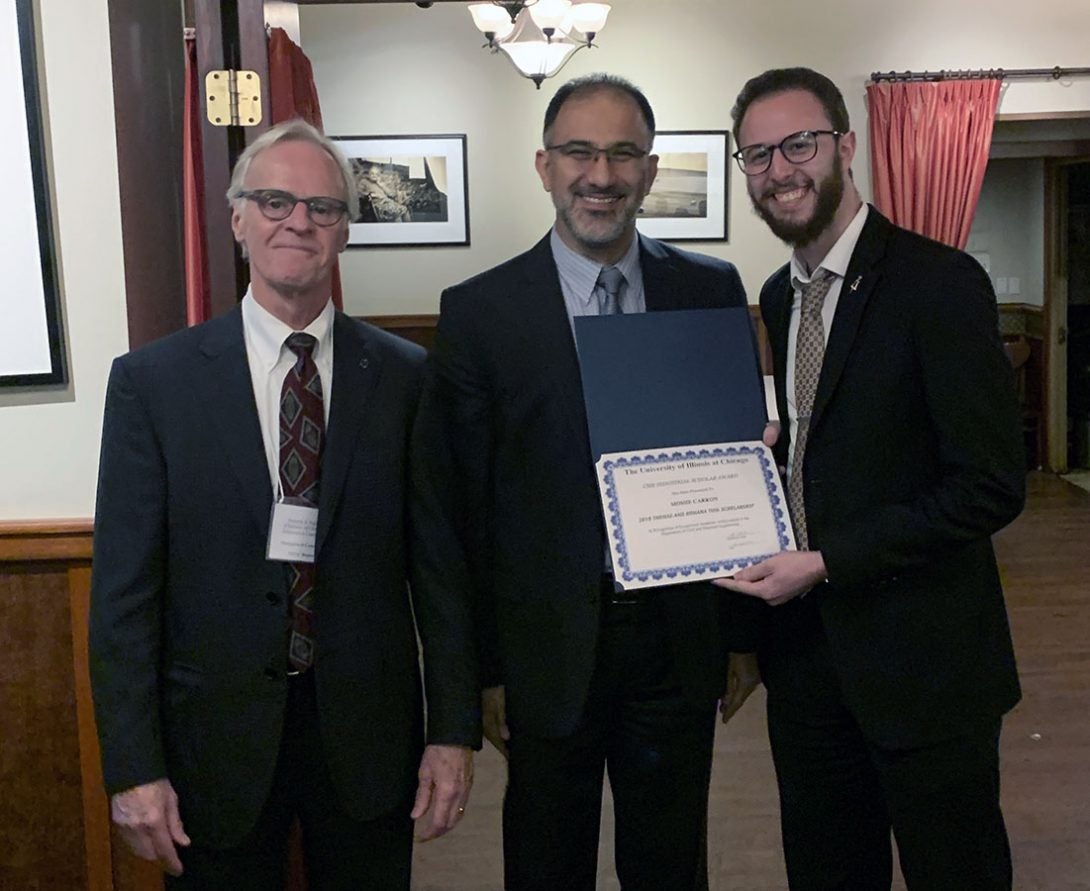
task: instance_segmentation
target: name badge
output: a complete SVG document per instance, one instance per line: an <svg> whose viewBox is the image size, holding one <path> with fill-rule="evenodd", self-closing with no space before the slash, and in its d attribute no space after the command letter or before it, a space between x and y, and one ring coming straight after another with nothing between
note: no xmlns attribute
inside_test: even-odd
<svg viewBox="0 0 1090 891"><path fill-rule="evenodd" d="M267 559L279 561L302 563L313 563L315 559L315 549L318 520L318 509L306 502L296 503L289 501L279 501L274 503L271 517L267 550Z"/></svg>

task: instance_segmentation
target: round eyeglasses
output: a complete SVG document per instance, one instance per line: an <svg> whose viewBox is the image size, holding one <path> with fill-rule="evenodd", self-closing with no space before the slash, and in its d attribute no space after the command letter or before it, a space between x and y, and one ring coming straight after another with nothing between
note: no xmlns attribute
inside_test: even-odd
<svg viewBox="0 0 1090 891"><path fill-rule="evenodd" d="M822 135L831 135L835 139L840 137L843 133L833 130L805 130L791 134L775 145L755 144L741 148L732 155L736 160L741 170L748 176L759 175L768 170L771 165L774 152L778 149L786 160L795 164L807 163L816 156L818 149L818 137Z"/></svg>
<svg viewBox="0 0 1090 891"><path fill-rule="evenodd" d="M287 191L271 189L240 191L236 197L253 201L263 216L270 221L281 221L287 219L294 211L296 205L300 203L305 205L308 218L317 225L327 227L335 225L348 211L347 203L339 199L323 196L300 198Z"/></svg>

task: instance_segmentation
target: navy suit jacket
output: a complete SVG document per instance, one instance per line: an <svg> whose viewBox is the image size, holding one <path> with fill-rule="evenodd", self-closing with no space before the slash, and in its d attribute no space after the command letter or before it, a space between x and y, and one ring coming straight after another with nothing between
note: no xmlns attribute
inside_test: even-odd
<svg viewBox="0 0 1090 891"><path fill-rule="evenodd" d="M969 255L894 226L871 207L847 271L829 335L809 427L804 466L804 488L810 548L822 551L830 579L807 597L771 611L768 640L761 653L762 674L768 687L790 697L797 681L782 667L794 648L804 645L819 622L828 640L838 682L850 710L872 738L891 746L915 746L954 735L1011 709L1020 694L1004 602L990 536L1017 516L1024 504L1025 464L1012 371L999 338L996 303L988 275ZM769 332L780 417L787 418L785 370L793 290L787 265L769 278L761 292L761 314ZM777 454L783 464L791 446L786 423Z"/></svg>
<svg viewBox="0 0 1090 891"><path fill-rule="evenodd" d="M445 291L418 424L435 477L445 479L443 511L452 518L468 569L461 577L448 571L442 583L473 591L483 683L487 686L505 684L510 726L544 736L562 736L572 731L583 709L596 656L604 555L604 527L589 443L579 364L548 236L528 252ZM724 688L728 651L754 651L758 637L755 604L705 584L675 585L662 593L677 669L690 699L711 709ZM689 253L641 236L640 259L648 311L746 306L745 293L735 268L727 262Z"/></svg>
<svg viewBox="0 0 1090 891"><path fill-rule="evenodd" d="M91 616L91 675L107 790L111 793L166 776L177 790L186 831L199 843L228 847L251 829L269 790L278 751L286 699L287 566L264 558L273 495L251 383L239 308L219 318L162 340L115 360L107 393L95 528ZM368 819L410 802L424 734L416 627L424 644L428 701L428 740L479 745L479 702L468 607L454 599L437 600L415 585L412 605L407 585L414 542L409 444L418 398L424 351L400 339L337 312L333 325L334 366L328 432L323 461L317 546L317 660L314 670L326 762L347 810L358 819Z"/></svg>

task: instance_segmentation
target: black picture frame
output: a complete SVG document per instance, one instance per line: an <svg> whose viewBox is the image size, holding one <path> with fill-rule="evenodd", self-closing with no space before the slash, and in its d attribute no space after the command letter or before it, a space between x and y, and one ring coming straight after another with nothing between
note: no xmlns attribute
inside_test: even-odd
<svg viewBox="0 0 1090 891"><path fill-rule="evenodd" d="M33 212L37 226L37 257L9 257L9 262L35 264L40 268L40 307L37 294L16 296L29 302L24 307L33 321L34 330L25 332L27 337L39 338L42 325L46 335L48 356L37 353L23 360L6 359L11 365L0 364L0 387L29 387L66 384L68 380L64 335L62 330L58 271L55 244L54 227L38 73L33 0L15 0L15 25L22 78L21 83L10 83L0 89L22 90L26 116L26 149L33 195L33 208L22 207L22 213ZM28 268L27 275L36 282L36 273ZM20 337L25 333L13 330L12 337ZM24 318L22 313L11 313L12 317ZM3 27L9 27L10 19L4 19Z"/></svg>
<svg viewBox="0 0 1090 891"><path fill-rule="evenodd" d="M360 217L350 225L348 248L466 246L470 245L467 145L466 134L435 135L332 136L348 159L357 178L361 200ZM431 170L433 162L442 169ZM405 189L415 183L421 187Z"/></svg>
<svg viewBox="0 0 1090 891"><path fill-rule="evenodd" d="M730 155L731 133L725 130L688 130L684 131L658 131L655 136L653 150L660 157L657 177L637 217L637 226L643 234L666 241L729 241L729 187L732 164ZM672 159L682 161L675 170L671 168Z"/></svg>

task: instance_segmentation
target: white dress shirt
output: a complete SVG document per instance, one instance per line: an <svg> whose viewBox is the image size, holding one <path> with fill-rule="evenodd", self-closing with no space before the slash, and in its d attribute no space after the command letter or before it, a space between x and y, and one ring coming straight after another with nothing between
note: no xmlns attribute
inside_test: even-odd
<svg viewBox="0 0 1090 891"><path fill-rule="evenodd" d="M297 359L284 342L295 331L258 304L249 289L242 302L243 331L255 399L273 492L277 498L280 494L279 465L279 404L285 377ZM315 337L317 341L313 356L322 384L324 419L328 426L332 389L333 355L332 321L335 315L331 298L317 317L302 331Z"/></svg>

